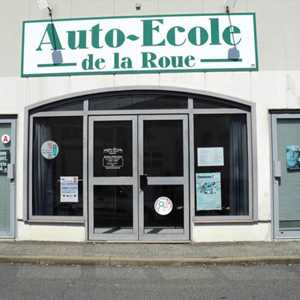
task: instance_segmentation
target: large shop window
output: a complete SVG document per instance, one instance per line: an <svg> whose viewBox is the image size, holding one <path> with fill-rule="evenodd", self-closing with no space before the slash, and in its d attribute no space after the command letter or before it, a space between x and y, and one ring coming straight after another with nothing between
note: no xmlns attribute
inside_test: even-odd
<svg viewBox="0 0 300 300"><path fill-rule="evenodd" d="M82 180L83 172L83 121L82 117L33 117L33 157L32 196L33 200L32 205L32 216L83 216L83 210Z"/></svg>
<svg viewBox="0 0 300 300"><path fill-rule="evenodd" d="M247 126L247 114L230 114L220 115L216 114L206 115L200 115L194 115L195 183L195 216L245 216L249 215L249 176L248 170L249 166L248 157Z"/></svg>

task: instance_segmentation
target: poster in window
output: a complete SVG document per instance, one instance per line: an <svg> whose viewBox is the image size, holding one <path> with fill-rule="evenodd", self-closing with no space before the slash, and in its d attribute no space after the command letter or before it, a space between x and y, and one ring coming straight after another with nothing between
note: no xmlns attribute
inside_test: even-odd
<svg viewBox="0 0 300 300"><path fill-rule="evenodd" d="M197 150L197 167L214 166L224 166L224 148L222 147L198 147Z"/></svg>
<svg viewBox="0 0 300 300"><path fill-rule="evenodd" d="M107 148L103 150L103 158L102 162L103 166L106 170L118 170L124 167L124 160L123 153L124 153L123 149L114 147L112 148Z"/></svg>
<svg viewBox="0 0 300 300"><path fill-rule="evenodd" d="M300 170L300 146L298 145L287 145L286 148L286 153L287 169L291 171L296 170Z"/></svg>
<svg viewBox="0 0 300 300"><path fill-rule="evenodd" d="M8 150L0 150L0 174L5 175L7 174L7 169L8 165L10 162L10 151Z"/></svg>
<svg viewBox="0 0 300 300"><path fill-rule="evenodd" d="M79 202L78 193L78 177L76 176L62 176L64 177L60 177L60 202L63 203L77 203Z"/></svg>
<svg viewBox="0 0 300 300"><path fill-rule="evenodd" d="M222 210L221 203L221 172L215 172L213 173L196 173L196 211L205 210Z"/></svg>

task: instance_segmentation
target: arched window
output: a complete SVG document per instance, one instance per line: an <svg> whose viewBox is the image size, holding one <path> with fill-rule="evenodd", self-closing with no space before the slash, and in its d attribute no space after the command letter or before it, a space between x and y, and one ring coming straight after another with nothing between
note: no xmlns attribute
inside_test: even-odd
<svg viewBox="0 0 300 300"><path fill-rule="evenodd" d="M183 146L188 149L188 161L189 179L187 183L189 187L189 207L187 213L191 212L194 222L247 221L254 219L255 209L252 198L253 193L252 172L252 157L253 153L251 117L253 106L233 99L224 99L215 95L209 95L177 91L157 90L139 90L109 91L79 96L52 102L47 102L27 108L29 121L27 174L28 182L28 193L27 220L42 222L84 222L84 216L87 212L89 187L88 182L88 167L94 164L89 161L88 146L90 137L89 118L96 115L105 116L129 115L137 118L141 115L185 115L188 120L188 144Z"/></svg>

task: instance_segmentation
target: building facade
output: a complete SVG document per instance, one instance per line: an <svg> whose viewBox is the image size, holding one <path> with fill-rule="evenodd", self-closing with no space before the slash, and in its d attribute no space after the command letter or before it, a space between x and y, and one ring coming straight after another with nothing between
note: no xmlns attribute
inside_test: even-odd
<svg viewBox="0 0 300 300"><path fill-rule="evenodd" d="M299 173L300 169L300 84L300 59L298 55L300 39L297 33L300 22L297 16L300 5L296 0L276 1L240 0L226 10L223 0L179 1L125 1L49 1L50 9L39 10L36 0L12 1L4 5L1 15L0 122L0 227L1 237L20 240L76 241L102 240L109 241L191 241L195 242L258 241L300 237Z"/></svg>

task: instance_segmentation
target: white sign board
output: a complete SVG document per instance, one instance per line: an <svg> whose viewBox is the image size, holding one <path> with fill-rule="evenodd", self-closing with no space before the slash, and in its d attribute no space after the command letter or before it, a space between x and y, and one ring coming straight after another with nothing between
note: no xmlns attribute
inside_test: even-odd
<svg viewBox="0 0 300 300"><path fill-rule="evenodd" d="M220 171L215 173L196 173L196 210L200 211L201 210L222 210L221 195L221 175Z"/></svg>
<svg viewBox="0 0 300 300"><path fill-rule="evenodd" d="M60 177L60 202L65 203L75 203L79 202L78 193L78 177L76 176L63 176L65 177Z"/></svg>
<svg viewBox="0 0 300 300"><path fill-rule="evenodd" d="M254 71L258 70L255 17L254 13L241 13L239 14L230 14L230 20L227 14L184 15L164 16L85 18L87 19L74 19L54 20L52 24L49 20L37 21L27 21L23 23L22 76L80 75L93 73L104 74L129 73L136 72L144 73L163 72L191 72L225 70Z"/></svg>
<svg viewBox="0 0 300 300"><path fill-rule="evenodd" d="M197 166L201 167L208 166L224 166L224 152L223 147L200 147L202 148L197 148Z"/></svg>

